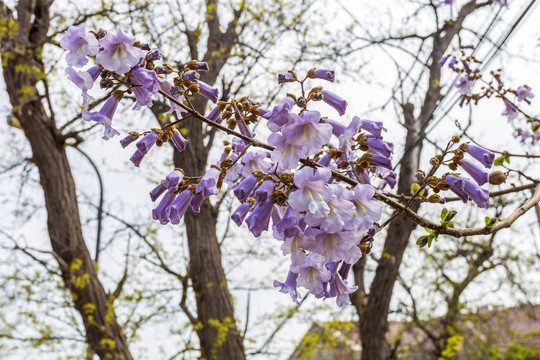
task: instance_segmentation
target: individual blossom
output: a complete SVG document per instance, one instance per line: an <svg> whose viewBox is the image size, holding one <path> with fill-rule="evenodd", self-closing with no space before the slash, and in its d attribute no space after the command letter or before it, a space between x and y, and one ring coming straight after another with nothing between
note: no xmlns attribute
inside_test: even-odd
<svg viewBox="0 0 540 360"><path fill-rule="evenodd" d="M221 111L219 108L219 106L215 106L207 116L206 114L206 118L210 120L215 122L217 120L221 113Z"/></svg>
<svg viewBox="0 0 540 360"><path fill-rule="evenodd" d="M213 102L214 103L216 103L218 99L219 92L217 88L214 88L207 84L201 81L196 81L195 83L200 86L199 87L199 94L207 98Z"/></svg>
<svg viewBox="0 0 540 360"><path fill-rule="evenodd" d="M279 104L275 106L271 112L266 114L262 116L268 119L267 126L272 132L276 132L280 131L282 126L292 121L296 115L291 113L291 111L295 103L291 97L285 97Z"/></svg>
<svg viewBox="0 0 540 360"><path fill-rule="evenodd" d="M282 84L288 82L292 82L295 80L295 76L291 73L285 73L283 74L278 74L278 84Z"/></svg>
<svg viewBox="0 0 540 360"><path fill-rule="evenodd" d="M87 64L88 60L87 56L93 56L99 53L99 48L97 38L92 34L87 32L84 26L77 27L73 26L70 26L65 34L60 41L60 46L69 51L66 57L66 61L69 66L81 67Z"/></svg>
<svg viewBox="0 0 540 360"><path fill-rule="evenodd" d="M337 95L327 90L320 90L323 95L323 101L338 111L338 112L341 116L345 114L347 106L347 101L341 98Z"/></svg>
<svg viewBox="0 0 540 360"><path fill-rule="evenodd" d="M341 307L348 305L351 303L349 295L357 290L359 288L356 286L349 286L346 279L351 265L344 262L338 273L337 269L337 265L330 269L332 275L328 285L329 288L326 295L329 298L336 297L336 304ZM329 267L327 263L327 268Z"/></svg>
<svg viewBox="0 0 540 360"><path fill-rule="evenodd" d="M153 48L146 56L146 59L149 61L156 61L161 59L162 58L162 54L160 52L157 48Z"/></svg>
<svg viewBox="0 0 540 360"><path fill-rule="evenodd" d="M167 115L176 112L176 115L180 117L183 112L187 111L181 107L178 103L182 103L184 100L184 96L179 94L173 95L171 92L172 86L167 80L158 78L159 80L159 86L161 91L162 91L176 100L176 103L169 98L170 108L164 115Z"/></svg>
<svg viewBox="0 0 540 360"><path fill-rule="evenodd" d="M97 65L92 67L86 71L77 71L70 67L66 68L66 73L68 74L68 78L78 87L82 90L83 101L82 105L85 106L91 103L95 99L87 93L93 86L101 71L101 66Z"/></svg>
<svg viewBox="0 0 540 360"><path fill-rule="evenodd" d="M352 230L353 228L356 232L363 233L373 226L374 223L380 220L382 213L382 204L374 199L375 189L373 186L365 184L357 184L353 190L354 191L349 191L344 194L344 198L350 201L356 209L353 216L346 225L346 228Z"/></svg>
<svg viewBox="0 0 540 360"><path fill-rule="evenodd" d="M137 149L130 159L134 166L139 167L141 162L145 155L146 154L144 154L138 150Z"/></svg>
<svg viewBox="0 0 540 360"><path fill-rule="evenodd" d="M270 198L262 203L256 203L259 205L255 205L255 208L245 221L247 225L249 230L255 237L259 237L263 231L268 230L270 218L272 214L273 207L273 203Z"/></svg>
<svg viewBox="0 0 540 360"><path fill-rule="evenodd" d="M288 293L296 304L299 304L301 297L297 290L297 282L298 274L291 271L290 270L284 284L274 279L273 286L280 289L279 291L286 294Z"/></svg>
<svg viewBox="0 0 540 360"><path fill-rule="evenodd" d="M329 211L319 212L321 211L310 212L306 214L305 221L308 225L319 228L326 233L332 234L342 230L347 222L351 220L355 212L355 206L349 201L342 197L345 190L342 186L334 184L326 186L326 205Z"/></svg>
<svg viewBox="0 0 540 360"><path fill-rule="evenodd" d="M330 262L345 260L348 262L353 263L357 262L361 256L361 251L357 246L362 238L360 233L353 231L346 231L333 233L329 233L315 228L310 228L306 230L306 235L314 238L315 247L307 249L324 257L325 261Z"/></svg>
<svg viewBox="0 0 540 360"><path fill-rule="evenodd" d="M157 139L158 133L154 131L152 131L146 135L140 140L135 144L137 148L142 154L146 155L152 146L156 143Z"/></svg>
<svg viewBox="0 0 540 360"><path fill-rule="evenodd" d="M385 157L390 158L392 154L394 149L394 145L392 143L380 140L380 139L373 138L369 138L366 140L370 151L374 153L379 154Z"/></svg>
<svg viewBox="0 0 540 360"><path fill-rule="evenodd" d="M472 144L468 144L466 147L467 152L475 159L479 161L481 163L487 168L491 168L495 158L495 154L481 147Z"/></svg>
<svg viewBox="0 0 540 360"><path fill-rule="evenodd" d="M257 201L261 203L267 200L272 201L272 200L270 196L273 191L275 186L273 180L266 180L261 184L255 192L253 198Z"/></svg>
<svg viewBox="0 0 540 360"><path fill-rule="evenodd" d="M289 206L286 210L280 222L275 225L273 229L275 233L281 234L286 237L290 237L298 234L303 232L306 226L304 219L304 215L300 214L299 212L294 210Z"/></svg>
<svg viewBox="0 0 540 360"><path fill-rule="evenodd" d="M318 168L314 169L309 167L305 167L295 172L293 180L297 189L290 192L288 202L291 208L296 211L300 212L308 210L316 216L321 216L329 212L329 208L326 202L329 195L328 192L327 184L331 177L331 170L326 168Z"/></svg>
<svg viewBox="0 0 540 360"><path fill-rule="evenodd" d="M445 55L447 56L443 56L439 61L438 64L441 66L443 66L446 62L450 56L451 55Z"/></svg>
<svg viewBox="0 0 540 360"><path fill-rule="evenodd" d="M462 76L459 80L455 87L459 89L460 94L465 95L469 94L472 90L473 84L474 84L472 80L470 80L468 76Z"/></svg>
<svg viewBox="0 0 540 360"><path fill-rule="evenodd" d="M82 110L82 116L84 120L89 121L94 121L104 126L105 130L102 137L104 140L108 140L113 137L120 134L119 132L112 127L112 118L113 118L119 102L123 98L123 93L119 91L115 91L98 112L90 112L86 110Z"/></svg>
<svg viewBox="0 0 540 360"><path fill-rule="evenodd" d="M162 186L168 190L170 192L177 192L179 186L182 181L184 176L183 172L177 169L176 169L171 172L171 173L167 175L165 180L162 184Z"/></svg>
<svg viewBox="0 0 540 360"><path fill-rule="evenodd" d="M186 71L188 72L184 73L184 79L189 81L196 82L200 79L200 74L196 71L190 70L192 71Z"/></svg>
<svg viewBox="0 0 540 360"><path fill-rule="evenodd" d="M133 46L135 38L127 36L120 28L115 35L111 33L107 34L100 42L102 49L96 56L96 62L102 66L107 70L121 74L127 73L128 71L139 63L143 55L143 50Z"/></svg>
<svg viewBox="0 0 540 360"><path fill-rule="evenodd" d="M200 213L200 208L204 199L201 194L194 194L191 199L191 201L190 205L193 211L197 213Z"/></svg>
<svg viewBox="0 0 540 360"><path fill-rule="evenodd" d="M242 204L232 213L231 218L238 226L242 226L241 225L247 215L250 208L250 206L249 202L246 202Z"/></svg>
<svg viewBox="0 0 540 360"><path fill-rule="evenodd" d="M161 183L155 187L149 194L152 202L154 202L167 190L165 186L164 187Z"/></svg>
<svg viewBox="0 0 540 360"><path fill-rule="evenodd" d="M284 125L281 130L281 134L277 133L271 134L268 138L268 143L277 148L271 153L272 160L279 163L287 169L296 168L298 160L317 153L322 147L330 141L332 128L329 124L319 123L321 115L316 111L305 111L299 116L295 116L293 122Z"/></svg>
<svg viewBox="0 0 540 360"><path fill-rule="evenodd" d="M472 162L467 160L468 159L462 159L461 162L462 162L461 167L481 186L488 182L489 180L489 174L481 169L473 163Z"/></svg>
<svg viewBox="0 0 540 360"><path fill-rule="evenodd" d="M206 198L212 195L216 195L218 192L217 185L220 174L220 170L215 167L211 167L206 173L200 181L195 190L197 193L201 193L202 197Z"/></svg>
<svg viewBox="0 0 540 360"><path fill-rule="evenodd" d="M507 0L493 0L494 5L495 4L497 4L501 7L505 7L509 6L507 4Z"/></svg>
<svg viewBox="0 0 540 360"><path fill-rule="evenodd" d="M503 99L505 106L505 110L503 113L503 115L507 116L510 120L512 120L518 117L519 113L519 112L515 105L513 104L509 101L505 99Z"/></svg>
<svg viewBox="0 0 540 360"><path fill-rule="evenodd" d="M525 101L530 104L530 101L533 97L534 99L534 94L532 93L532 89L526 86L522 86L517 89L516 94L518 101Z"/></svg>
<svg viewBox="0 0 540 360"><path fill-rule="evenodd" d="M134 85L131 88L135 96L136 100L133 110L140 110L143 106L152 107L152 99L158 92L160 88L160 82L158 78L156 73L153 71L138 67L131 71L131 80Z"/></svg>
<svg viewBox="0 0 540 360"><path fill-rule="evenodd" d="M193 195L191 189L186 189L180 193L177 197L170 205L167 210L168 215L171 223L175 225L179 224L191 202L191 199Z"/></svg>
<svg viewBox="0 0 540 360"><path fill-rule="evenodd" d="M184 151L187 144L188 140L184 138L180 132L176 129L175 128L171 140L173 143L177 150L181 152Z"/></svg>
<svg viewBox="0 0 540 360"><path fill-rule="evenodd" d="M168 206L175 200L176 194L171 192L167 192L163 197L157 207L152 210L152 215L154 220L159 220L162 225L169 223Z"/></svg>
<svg viewBox="0 0 540 360"><path fill-rule="evenodd" d="M305 257L303 263L297 266L291 268L292 271L298 274L297 282L298 286L301 286L307 289L316 297L321 297L325 295L324 287L324 283L329 281L331 277L331 273L324 265L324 261L322 257L315 253L311 253Z"/></svg>
<svg viewBox="0 0 540 360"><path fill-rule="evenodd" d="M360 128L370 133L377 138L381 138L382 136L382 131L388 131L384 127L382 122L378 122L369 120L361 120L360 123Z"/></svg>
<svg viewBox="0 0 540 360"><path fill-rule="evenodd" d="M258 179L256 175L250 175L239 183L237 187L232 191L241 203L245 202L247 198L251 193L255 187L257 183L257 179Z"/></svg>
<svg viewBox="0 0 540 360"><path fill-rule="evenodd" d="M333 70L319 69L315 69L311 74L310 78L314 78L326 80L333 83L335 80L335 74Z"/></svg>
<svg viewBox="0 0 540 360"><path fill-rule="evenodd" d="M265 151L259 151L250 152L246 152L246 154L241 158L242 168L240 173L246 177L257 171L266 172L270 168L271 164L268 160L269 153Z"/></svg>
<svg viewBox="0 0 540 360"><path fill-rule="evenodd" d="M140 135L138 133L134 132L130 132L128 135L121 140L120 141L121 146L124 148L125 148L133 142L137 140L138 139Z"/></svg>
<svg viewBox="0 0 540 360"><path fill-rule="evenodd" d="M481 208L485 208L489 199L489 191L482 188L468 179L450 175L445 176L445 180L452 188L457 190L463 193L463 192ZM463 199L457 191L456 193L459 197Z"/></svg>

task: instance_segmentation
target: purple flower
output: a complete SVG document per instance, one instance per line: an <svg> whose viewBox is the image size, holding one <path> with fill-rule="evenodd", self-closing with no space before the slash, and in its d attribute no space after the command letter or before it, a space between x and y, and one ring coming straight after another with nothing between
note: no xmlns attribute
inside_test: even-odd
<svg viewBox="0 0 540 360"><path fill-rule="evenodd" d="M146 135L140 140L136 143L136 146L139 151L144 155L146 155L150 149L156 142L158 134L157 132L153 131Z"/></svg>
<svg viewBox="0 0 540 360"><path fill-rule="evenodd" d="M217 103L218 97L219 92L217 88L214 88L207 84L201 81L198 81L195 83L199 85L199 94L200 94L205 97L212 101L213 103Z"/></svg>
<svg viewBox="0 0 540 360"><path fill-rule="evenodd" d="M438 64L441 66L443 66L446 62L450 56L451 55L445 55L447 56L443 56L439 61Z"/></svg>
<svg viewBox="0 0 540 360"><path fill-rule="evenodd" d="M165 225L169 222L168 209L169 205L173 202L176 196L177 195L171 192L167 192L160 202L157 207L152 210L152 215L154 220L159 220L161 224Z"/></svg>
<svg viewBox="0 0 540 360"><path fill-rule="evenodd" d="M346 275L342 277L341 273L344 268L350 268L351 264L345 264L345 262L339 272L336 271L337 265L334 270L333 268L331 280L329 282L329 289L326 297L336 297L336 302L338 306L342 307L351 304L349 294L354 292L359 288L356 286L349 286L346 279ZM348 273L348 270L345 272Z"/></svg>
<svg viewBox="0 0 540 360"><path fill-rule="evenodd" d="M366 131L367 131L373 135L377 138L381 138L382 134L382 130L387 131L384 127L382 122L378 122L369 120L361 120L360 124L360 128L361 128Z"/></svg>
<svg viewBox="0 0 540 360"><path fill-rule="evenodd" d="M396 174L395 172L387 169L381 168L379 170L379 176L382 177L385 182L393 189L397 183Z"/></svg>
<svg viewBox="0 0 540 360"><path fill-rule="evenodd" d="M185 100L183 95L172 95L171 90L172 86L171 85L168 81L163 79L164 80L157 78L161 81L159 82L160 90L162 91L169 95L181 103L181 102ZM180 106L176 103L170 100L169 99L170 105L170 110L163 114L166 115L175 112L177 116L181 116L182 113L186 111Z"/></svg>
<svg viewBox="0 0 540 360"><path fill-rule="evenodd" d="M493 3L496 4L500 5L500 7L505 7L509 6L507 4L507 0L493 0Z"/></svg>
<svg viewBox="0 0 540 360"><path fill-rule="evenodd" d="M509 101L505 99L503 99L505 106L505 110L503 113L503 115L507 116L510 120L512 120L518 117L519 113L516 107Z"/></svg>
<svg viewBox="0 0 540 360"><path fill-rule="evenodd" d="M528 103L530 103L530 99L534 98L534 94L532 94L532 89L526 86L522 86L517 89L516 93L518 101L525 101Z"/></svg>
<svg viewBox="0 0 540 360"><path fill-rule="evenodd" d="M453 56L448 65L449 69L450 68L455 71L456 71L455 64L457 63L457 59L454 57Z"/></svg>
<svg viewBox="0 0 540 360"><path fill-rule="evenodd" d="M102 137L104 140L108 140L116 135L120 134L119 132L112 128L112 119L115 113L117 106L123 95L119 92L115 93L113 92L112 96L107 100L101 109L97 112L90 112L86 110L82 110L82 116L84 120L89 121L94 121L106 127Z"/></svg>
<svg viewBox="0 0 540 360"><path fill-rule="evenodd" d="M170 218L170 222L175 225L180 223L180 222L191 202L191 199L193 195L191 189L186 189L178 195L178 196L170 205L167 210L167 214L168 214Z"/></svg>
<svg viewBox="0 0 540 360"><path fill-rule="evenodd" d="M327 168L320 168L314 169L309 167L305 167L295 172L293 181L297 189L290 193L288 201L291 208L296 211L300 212L308 210L314 214L319 214L323 215L328 213L329 209L326 201L329 195L328 192L327 183L331 177L331 170Z"/></svg>
<svg viewBox="0 0 540 360"><path fill-rule="evenodd" d="M305 111L299 116L294 116L293 122L284 125L281 130L281 134L277 133L271 134L268 139L268 143L276 147L271 156L274 161L280 163L284 168L288 169L295 168L299 159L315 154L326 144L330 141L332 128L329 124L319 122L321 116L319 112L315 111Z"/></svg>
<svg viewBox="0 0 540 360"><path fill-rule="evenodd" d="M136 100L133 110L140 110L143 106L152 107L152 99L158 92L160 88L160 82L155 72L142 68L136 67L138 68L133 69L131 73L132 74L131 81L136 86L132 86L133 93L135 94Z"/></svg>
<svg viewBox="0 0 540 360"><path fill-rule="evenodd" d="M314 295L317 297L322 297L325 293L323 283L328 282L331 277L330 271L324 266L324 262L321 256L315 253L310 253L304 260L304 262L300 265L293 268L291 265L291 270L296 273L298 273L297 284L309 290Z"/></svg>
<svg viewBox="0 0 540 360"><path fill-rule="evenodd" d="M283 255L291 254L291 266L294 267L301 266L304 262L306 256L303 250L308 250L316 248L316 243L314 237L308 237L302 232L298 232L289 236L275 232L274 237L278 240L284 241L281 248Z"/></svg>
<svg viewBox="0 0 540 360"><path fill-rule="evenodd" d="M291 114L290 112L294 105L294 100L290 97L285 97L278 105L274 107L270 114L266 114L265 117L268 119L267 126L272 132L277 132L281 130L282 126L288 123L293 121L295 114Z"/></svg>
<svg viewBox="0 0 540 360"><path fill-rule="evenodd" d="M154 202L165 192L166 188L163 184L160 183L149 193L151 198L151 201Z"/></svg>
<svg viewBox="0 0 540 360"><path fill-rule="evenodd" d="M146 59L150 61L156 61L161 59L162 55L158 49L157 48L153 48L146 56Z"/></svg>
<svg viewBox="0 0 540 360"><path fill-rule="evenodd" d="M325 261L330 262L339 261L343 259L347 259L347 262L356 263L361 256L361 251L357 246L361 239L361 234L354 231L348 231L333 233L328 233L324 231L313 228L309 228L306 232L306 235L314 237L316 246L310 250L324 257Z"/></svg>
<svg viewBox="0 0 540 360"><path fill-rule="evenodd" d="M201 194L194 194L192 197L190 205L193 211L197 213L201 212L200 211L200 206L201 206L204 199Z"/></svg>
<svg viewBox="0 0 540 360"><path fill-rule="evenodd" d="M346 228L353 230L362 234L372 227L374 222L376 222L380 220L382 213L382 204L374 199L375 190L373 186L365 184L359 184L354 188L354 192L347 192L344 194L344 198L350 201L355 207L355 211L351 220L346 224Z"/></svg>
<svg viewBox="0 0 540 360"><path fill-rule="evenodd" d="M188 141L188 140L185 139L177 129L174 129L174 132L172 137L171 140L177 149L177 150L181 152L184 151L185 148Z"/></svg>
<svg viewBox="0 0 540 360"><path fill-rule="evenodd" d="M338 112L341 116L345 114L347 106L347 101L341 98L337 95L331 92L326 90L322 90L321 92L323 95L323 101L338 111Z"/></svg>
<svg viewBox="0 0 540 360"><path fill-rule="evenodd" d="M462 163L461 167L481 186L488 182L489 180L489 174L478 167L473 163L465 159L461 159Z"/></svg>
<svg viewBox="0 0 540 360"><path fill-rule="evenodd" d="M198 194L201 191L203 199L208 197L211 195L215 195L219 192L216 186L220 175L220 170L214 167L211 167L200 181L195 190Z"/></svg>
<svg viewBox="0 0 540 360"><path fill-rule="evenodd" d="M135 152L130 159L130 161L135 165L133 166L139 167L141 162L145 155L146 154L144 154L138 150L135 151Z"/></svg>
<svg viewBox="0 0 540 360"><path fill-rule="evenodd" d="M97 40L93 34L87 33L85 27L83 26L78 27L70 26L65 34L60 41L60 46L69 51L65 58L69 66L82 67L88 63L87 55L92 56L98 54L99 49Z"/></svg>
<svg viewBox="0 0 540 360"><path fill-rule="evenodd" d="M385 157L389 158L393 152L394 148L394 146L392 143L373 138L368 138L367 141L368 146L370 151L374 153L379 154Z"/></svg>
<svg viewBox="0 0 540 360"><path fill-rule="evenodd" d="M209 69L209 67L207 63L205 62L197 62L199 61L195 62L196 69L199 71L208 71Z"/></svg>
<svg viewBox="0 0 540 360"><path fill-rule="evenodd" d="M293 82L294 80L295 79L293 74L291 73L286 73L282 74L278 74L278 84L282 84L288 82Z"/></svg>
<svg viewBox="0 0 540 360"><path fill-rule="evenodd" d="M333 70L317 69L313 72L311 77L314 78L326 80L330 82L334 82L335 78L335 74Z"/></svg>
<svg viewBox="0 0 540 360"><path fill-rule="evenodd" d="M263 231L268 230L270 218L272 213L273 208L273 204L271 200L267 200L258 206L256 206L252 213L247 217L245 221L250 231L255 237L259 237Z"/></svg>
<svg viewBox="0 0 540 360"><path fill-rule="evenodd" d="M274 181L270 180L266 180L266 181L262 183L260 187L255 191L254 197L257 201L262 203L263 202L267 200L272 201L270 197L271 194L274 189Z"/></svg>
<svg viewBox="0 0 540 360"><path fill-rule="evenodd" d="M469 76L462 76L459 80L455 87L459 89L459 91L462 95L466 95L470 93L472 90L473 85L473 81L469 80Z"/></svg>
<svg viewBox="0 0 540 360"><path fill-rule="evenodd" d="M238 207L231 216L231 219L240 227L242 223L247 215L248 212L250 208L250 206L249 202L245 202Z"/></svg>
<svg viewBox="0 0 540 360"><path fill-rule="evenodd" d="M177 192L180 184L183 179L184 175L181 171L174 169L171 173L167 175L165 180L162 185L164 188L168 189L169 192Z"/></svg>
<svg viewBox="0 0 540 360"><path fill-rule="evenodd" d="M131 133L121 140L120 141L121 146L124 148L125 148L133 142L138 139L139 135L135 135Z"/></svg>
<svg viewBox="0 0 540 360"><path fill-rule="evenodd" d="M487 168L491 168L495 158L495 154L485 149L478 146L472 144L468 144L466 147L467 152L474 158L480 162Z"/></svg>
<svg viewBox="0 0 540 360"><path fill-rule="evenodd" d="M286 237L291 237L303 232L303 230L306 226L305 222L302 215L298 212L294 210L289 206L286 211L280 222L275 225L274 229L275 233L282 234Z"/></svg>
<svg viewBox="0 0 540 360"><path fill-rule="evenodd" d="M207 116L206 114L206 118L210 120L215 122L218 118L220 116L221 112L218 105L216 108L215 106Z"/></svg>
<svg viewBox="0 0 540 360"><path fill-rule="evenodd" d="M103 50L96 54L96 62L101 65L106 69L120 74L124 74L139 63L143 54L142 50L132 45L135 41L135 38L127 36L120 28L114 36L111 32L102 39L101 39L100 44Z"/></svg>
<svg viewBox="0 0 540 360"><path fill-rule="evenodd" d="M344 134L346 127L345 125L335 120L329 119L324 120L324 121L332 126L332 132L334 136L338 137Z"/></svg>
<svg viewBox="0 0 540 360"><path fill-rule="evenodd" d="M186 71L188 72L184 73L184 79L189 81L196 82L200 79L200 74L197 72L192 70L190 71Z"/></svg>
<svg viewBox="0 0 540 360"><path fill-rule="evenodd" d="M392 170L391 160L387 158L376 154L373 154L371 155L372 159L371 164L376 166L379 167L385 168L389 170Z"/></svg>
<svg viewBox="0 0 540 360"><path fill-rule="evenodd" d="M239 184L233 191L235 195L241 203L244 203L249 195L250 195L254 188L257 183L257 179L258 179L256 175L250 175L239 183Z"/></svg>
<svg viewBox="0 0 540 360"><path fill-rule="evenodd" d="M95 100L93 97L87 94L87 91L91 89L95 81L98 77L101 70L101 66L97 65L92 67L86 71L77 71L70 67L66 68L66 73L68 74L68 78L78 87L82 90L83 101L82 105L85 106Z"/></svg>
<svg viewBox="0 0 540 360"><path fill-rule="evenodd" d="M469 198L475 202L479 208L485 208L489 199L489 191L480 187L468 179L457 177L450 175L445 176L445 180L451 187L459 192L463 192L467 194Z"/></svg>
<svg viewBox="0 0 540 360"><path fill-rule="evenodd" d="M270 168L271 164L267 161L269 153L265 151L256 151L254 152L247 152L241 159L242 168L240 173L246 177L250 176L253 172L258 171L266 172Z"/></svg>
<svg viewBox="0 0 540 360"><path fill-rule="evenodd" d="M301 297L297 290L297 281L298 275L290 270L286 279L285 283L280 282L274 279L273 286L276 287L280 287L280 292L285 293L289 293L293 301L298 305Z"/></svg>
<svg viewBox="0 0 540 360"><path fill-rule="evenodd" d="M318 226L323 231L329 234L333 234L343 230L346 223L350 221L355 213L355 206L349 201L343 198L343 192L349 190L344 190L344 187L335 184L326 186L326 205L328 210L321 212L322 211L309 212L305 217L306 224L314 227ZM334 262L338 260L330 260Z"/></svg>

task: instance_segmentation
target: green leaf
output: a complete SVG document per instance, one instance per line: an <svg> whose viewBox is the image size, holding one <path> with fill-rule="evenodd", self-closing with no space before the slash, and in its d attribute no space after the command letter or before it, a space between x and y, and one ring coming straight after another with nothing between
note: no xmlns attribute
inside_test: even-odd
<svg viewBox="0 0 540 360"><path fill-rule="evenodd" d="M445 220L447 215L449 211L447 208L443 208L441 212L441 221L444 221Z"/></svg>
<svg viewBox="0 0 540 360"><path fill-rule="evenodd" d="M429 235L427 239L428 248L430 248L433 240L438 241L438 234L434 233L433 233Z"/></svg>
<svg viewBox="0 0 540 360"><path fill-rule="evenodd" d="M416 242L417 245L421 247L423 247L427 245L428 243L428 236L426 235L419 237Z"/></svg>
<svg viewBox="0 0 540 360"><path fill-rule="evenodd" d="M506 157L504 155L499 157L494 160L494 164L495 166L499 166L503 164L505 160Z"/></svg>
<svg viewBox="0 0 540 360"><path fill-rule="evenodd" d="M485 222L486 228L491 229L494 227L498 219L496 218L491 218L486 216L485 218Z"/></svg>
<svg viewBox="0 0 540 360"><path fill-rule="evenodd" d="M413 195L420 189L420 185L416 183L413 183L411 186L411 192Z"/></svg>

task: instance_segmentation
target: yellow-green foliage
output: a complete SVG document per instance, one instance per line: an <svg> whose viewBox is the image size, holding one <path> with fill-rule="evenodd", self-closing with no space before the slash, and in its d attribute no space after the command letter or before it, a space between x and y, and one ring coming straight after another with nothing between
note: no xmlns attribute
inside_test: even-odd
<svg viewBox="0 0 540 360"><path fill-rule="evenodd" d="M216 339L211 352L212 359L216 358L217 352L221 346L225 343L228 333L230 329L234 328L234 323L230 317L225 317L222 323L217 319L209 319L208 324L217 330L217 334Z"/></svg>
<svg viewBox="0 0 540 360"><path fill-rule="evenodd" d="M453 357L458 353L456 352L462 348L464 339L462 335L456 334L449 338L447 342L446 348L443 350L441 354L442 356L438 358L438 360L442 360L454 358Z"/></svg>

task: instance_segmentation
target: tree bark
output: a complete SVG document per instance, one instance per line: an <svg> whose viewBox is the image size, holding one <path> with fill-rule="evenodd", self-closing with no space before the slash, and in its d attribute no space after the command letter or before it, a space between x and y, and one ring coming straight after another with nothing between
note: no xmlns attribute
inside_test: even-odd
<svg viewBox="0 0 540 360"><path fill-rule="evenodd" d="M44 69L41 56L49 25L48 1L26 1L20 0L16 8L18 27L18 35L2 38L0 52L2 57L3 73L13 111L18 119L31 146L33 154L32 160L38 168L45 199L47 214L47 224L52 247L60 268L65 286L72 294L74 306L81 316L86 332L86 340L91 351L95 353L102 359L132 360L126 339L116 318L113 306L114 299L107 294L98 278L95 267L83 237L74 182L64 148L64 139L60 133L51 114L47 114L36 86ZM13 12L0 2L0 11L4 19L14 20Z"/></svg>
<svg viewBox="0 0 540 360"><path fill-rule="evenodd" d="M416 224L405 216L398 216L391 223L388 229L384 249L377 268L375 277L372 284L367 303L360 314L360 329L362 344L362 359L377 360L382 360L387 358L390 348L386 341L387 319L391 297L404 252L409 240L410 235ZM422 148L421 142L412 152L406 160L402 162L397 190L399 194L410 195L411 184L415 182L415 173L419 166L420 153ZM405 104L403 108L407 133L405 149L412 144L420 132L420 121L413 116L413 104ZM410 206L413 211L418 211L419 203L415 202Z"/></svg>
<svg viewBox="0 0 540 360"><path fill-rule="evenodd" d="M414 222L403 216L398 216L389 226L382 255L379 261L374 279L367 299L353 299L359 314L362 346L362 358L372 360L382 360L388 357L389 346L386 341L387 319L394 284L397 279L400 264L411 234L415 226ZM416 119L413 113L414 108L412 104L402 105L407 131L405 149L413 148L402 163L399 175L397 194L410 194L410 189L415 180L414 175L419 166L420 155L422 148L422 140L420 136L426 129L441 98L440 80L441 66L438 62L447 50L452 41L461 30L465 19L479 8L490 5L491 1L479 2L472 0L464 4L460 9L454 21L447 22L432 35L433 41L433 47L430 56L431 63L429 67L429 81L420 112ZM363 278L363 267L353 267L355 278ZM409 207L414 211L418 211L419 203L414 203Z"/></svg>

